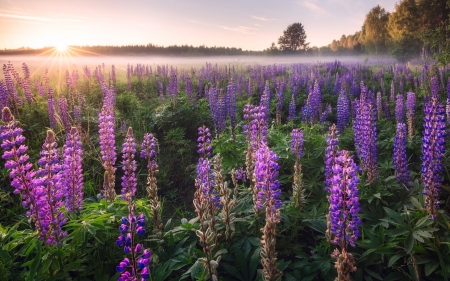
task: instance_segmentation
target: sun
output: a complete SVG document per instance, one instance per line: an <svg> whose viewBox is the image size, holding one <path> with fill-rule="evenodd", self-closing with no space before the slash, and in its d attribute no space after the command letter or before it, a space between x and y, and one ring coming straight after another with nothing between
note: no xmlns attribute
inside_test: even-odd
<svg viewBox="0 0 450 281"><path fill-rule="evenodd" d="M68 45L63 43L59 43L61 44L57 44L55 47L58 52L63 53L61 52L66 52L68 49Z"/></svg>

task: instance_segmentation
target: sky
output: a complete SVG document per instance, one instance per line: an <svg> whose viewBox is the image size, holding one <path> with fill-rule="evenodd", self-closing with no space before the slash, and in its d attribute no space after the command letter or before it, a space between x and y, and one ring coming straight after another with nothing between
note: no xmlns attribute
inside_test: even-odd
<svg viewBox="0 0 450 281"><path fill-rule="evenodd" d="M145 45L150 43L165 46L171 45L218 46L242 48L244 50L262 50L267 48L281 36L288 25L297 22L303 23L310 46L326 46L334 39L339 39L343 34L348 35L360 30L366 15L374 6L379 5L391 13L395 9L395 0L388 0L231 0L222 1L216 0L101 0L0 0L0 49L11 49L23 47L37 48L66 45Z"/></svg>

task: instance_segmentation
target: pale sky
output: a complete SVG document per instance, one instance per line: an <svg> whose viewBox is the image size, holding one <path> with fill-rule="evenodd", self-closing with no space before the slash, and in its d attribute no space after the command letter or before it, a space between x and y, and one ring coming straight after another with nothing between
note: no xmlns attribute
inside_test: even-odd
<svg viewBox="0 0 450 281"><path fill-rule="evenodd" d="M334 39L339 39L342 34L348 35L360 30L366 15L370 9L378 4L391 13L394 9L396 1L390 0L230 0L222 1L210 0L95 0L0 0L0 49L26 47L38 48L46 46L69 45L120 45L153 44L166 46L177 44L235 47L247 50L262 50L275 43L289 24L297 22L303 23L310 46L323 46L329 44Z"/></svg>

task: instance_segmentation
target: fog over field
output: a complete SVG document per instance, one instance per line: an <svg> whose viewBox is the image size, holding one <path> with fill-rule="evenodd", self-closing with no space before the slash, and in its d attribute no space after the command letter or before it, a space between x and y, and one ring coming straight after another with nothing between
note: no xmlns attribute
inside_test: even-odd
<svg viewBox="0 0 450 281"><path fill-rule="evenodd" d="M264 65L282 64L303 63L311 63L326 62L338 60L344 63L366 63L370 64L393 63L396 61L388 57L350 56L268 56L226 56L180 57L143 56L37 56L0 56L0 64L2 65L11 62L18 71L23 63L26 63L30 69L32 75L42 75L47 67L50 75L54 75L62 70L63 74L67 70L71 71L77 68L81 73L83 67L87 66L93 70L96 66L104 64L105 69L109 71L111 65L115 65L119 75L126 71L127 64L133 65L140 64L152 66L153 70L157 65L167 65L182 68L198 68L203 66L207 63L213 64L233 66L237 68L255 64Z"/></svg>

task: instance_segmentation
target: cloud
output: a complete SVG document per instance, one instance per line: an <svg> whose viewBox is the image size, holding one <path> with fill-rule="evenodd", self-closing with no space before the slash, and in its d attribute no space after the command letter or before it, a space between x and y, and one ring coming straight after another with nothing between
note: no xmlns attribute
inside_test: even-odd
<svg viewBox="0 0 450 281"><path fill-rule="evenodd" d="M299 5L303 6L309 9L316 14L321 16L324 15L330 15L330 13L324 9L320 7L314 3L307 1L303 1L299 3Z"/></svg>
<svg viewBox="0 0 450 281"><path fill-rule="evenodd" d="M15 14L5 13L0 13L0 17L9 18L20 19L36 21L47 22L64 22L62 21L69 22L80 22L80 20L72 19L55 19L40 17L31 16Z"/></svg>
<svg viewBox="0 0 450 281"><path fill-rule="evenodd" d="M241 26L235 27L219 26L217 27L223 28L223 29L237 32L247 34L253 34L256 32L253 32L259 29L249 27Z"/></svg>
<svg viewBox="0 0 450 281"><path fill-rule="evenodd" d="M276 20L273 18L269 18L263 17L253 16L252 14L252 18L257 19L263 21L267 21Z"/></svg>
<svg viewBox="0 0 450 281"><path fill-rule="evenodd" d="M214 25L206 23L195 21L191 20L190 22L197 24L221 28L223 29L241 33L248 34L254 34L257 32L254 32L260 29L250 27L242 26L233 27L218 25Z"/></svg>

